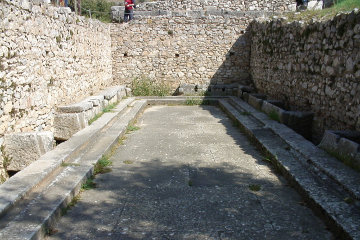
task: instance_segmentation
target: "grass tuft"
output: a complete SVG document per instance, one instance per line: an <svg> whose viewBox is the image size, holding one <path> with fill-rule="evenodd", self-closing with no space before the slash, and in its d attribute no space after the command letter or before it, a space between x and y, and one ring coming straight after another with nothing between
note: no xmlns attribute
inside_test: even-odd
<svg viewBox="0 0 360 240"><path fill-rule="evenodd" d="M82 189L84 190L88 190L96 188L96 183L94 182L94 178L93 176L89 178L88 178L84 184L82 184Z"/></svg>
<svg viewBox="0 0 360 240"><path fill-rule="evenodd" d="M280 122L280 117L278 113L274 110L272 110L268 115L270 119L274 120L275 121Z"/></svg>
<svg viewBox="0 0 360 240"><path fill-rule="evenodd" d="M252 114L251 113L246 111L242 112L239 113L244 116L248 116Z"/></svg>
<svg viewBox="0 0 360 240"><path fill-rule="evenodd" d="M185 105L193 106L194 105L209 105L210 103L210 101L208 100L193 98L187 98L185 102Z"/></svg>
<svg viewBox="0 0 360 240"><path fill-rule="evenodd" d="M135 78L132 82L131 85L132 92L134 96L165 96L170 95L171 88L170 88L169 84L168 84L163 81L156 81L151 79L147 77L142 76L142 77Z"/></svg>
<svg viewBox="0 0 360 240"><path fill-rule="evenodd" d="M261 186L256 184L251 184L253 185L249 185L249 189L252 191L260 191L261 190Z"/></svg>
<svg viewBox="0 0 360 240"><path fill-rule="evenodd" d="M127 127L126 133L128 133L139 130L141 128L136 126L130 125Z"/></svg>
<svg viewBox="0 0 360 240"><path fill-rule="evenodd" d="M123 163L126 164L133 164L133 161L129 160L124 160Z"/></svg>
<svg viewBox="0 0 360 240"><path fill-rule="evenodd" d="M94 166L94 175L106 173L111 171L111 167L110 169L109 167L112 163L107 156L102 156L102 157Z"/></svg>
<svg viewBox="0 0 360 240"><path fill-rule="evenodd" d="M61 216L62 216L66 215L69 210L76 205L76 204L81 198L79 194L75 196L74 197L71 201L66 207L61 210Z"/></svg>
<svg viewBox="0 0 360 240"><path fill-rule="evenodd" d="M188 181L188 186L190 186L190 187L194 185L193 181L191 180Z"/></svg>
<svg viewBox="0 0 360 240"><path fill-rule="evenodd" d="M61 167L76 166L80 166L80 164L76 163L70 163L62 162L61 165Z"/></svg>

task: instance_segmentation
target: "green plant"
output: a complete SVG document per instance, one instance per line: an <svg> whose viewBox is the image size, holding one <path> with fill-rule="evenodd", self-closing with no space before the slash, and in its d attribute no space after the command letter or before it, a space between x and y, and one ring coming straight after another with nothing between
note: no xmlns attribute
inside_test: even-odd
<svg viewBox="0 0 360 240"><path fill-rule="evenodd" d="M126 164L133 164L133 161L129 160L124 160L123 163Z"/></svg>
<svg viewBox="0 0 360 240"><path fill-rule="evenodd" d="M62 162L61 165L61 167L76 166L80 166L80 164L76 163L70 163Z"/></svg>
<svg viewBox="0 0 360 240"><path fill-rule="evenodd" d="M111 7L115 5L115 3L110 1L102 0L82 0L81 5L81 14L87 17L95 18L103 22L107 22L107 23L111 22ZM70 3L71 6L74 3Z"/></svg>
<svg viewBox="0 0 360 240"><path fill-rule="evenodd" d="M102 112L98 114L97 114L91 119L88 121L89 126L90 125L98 119L103 115L103 112Z"/></svg>
<svg viewBox="0 0 360 240"><path fill-rule="evenodd" d="M136 126L130 125L127 127L127 129L126 133L133 132L131 131L136 131L140 129L141 128Z"/></svg>
<svg viewBox="0 0 360 240"><path fill-rule="evenodd" d="M350 197L346 197L345 199L344 197L344 202L348 204L352 204L356 201L354 199Z"/></svg>
<svg viewBox="0 0 360 240"><path fill-rule="evenodd" d="M134 96L166 96L170 94L171 89L169 85L163 81L156 81L146 77L140 77L134 79L131 84L132 92Z"/></svg>
<svg viewBox="0 0 360 240"><path fill-rule="evenodd" d="M113 163L109 160L109 157L107 156L102 156L102 157L94 166L94 175L110 172L111 170L112 169L108 167Z"/></svg>
<svg viewBox="0 0 360 240"><path fill-rule="evenodd" d="M104 114L105 113L107 112L111 112L111 110L115 108L118 103L117 101L116 103L110 104L106 107L103 109Z"/></svg>
<svg viewBox="0 0 360 240"><path fill-rule="evenodd" d="M252 191L260 191L261 190L261 186L256 184L251 184L250 186L249 184L249 189Z"/></svg>
<svg viewBox="0 0 360 240"><path fill-rule="evenodd" d="M248 116L252 114L251 113L247 111L244 111L239 113L244 116Z"/></svg>
<svg viewBox="0 0 360 240"><path fill-rule="evenodd" d="M88 122L89 126L90 125L95 121L100 118L103 114L107 112L111 112L111 110L115 108L118 103L118 102L111 104L104 108L102 112L97 114L91 119Z"/></svg>
<svg viewBox="0 0 360 240"><path fill-rule="evenodd" d="M193 181L191 180L188 181L188 186L191 186L189 187L193 186Z"/></svg>
<svg viewBox="0 0 360 240"><path fill-rule="evenodd" d="M75 206L77 202L81 199L80 196L80 194L79 194L75 196L74 197L70 202L65 208L61 209L61 216L64 216L71 208Z"/></svg>
<svg viewBox="0 0 360 240"><path fill-rule="evenodd" d="M187 98L185 102L185 105L206 105L210 104L210 101L209 100L194 98Z"/></svg>
<svg viewBox="0 0 360 240"><path fill-rule="evenodd" d="M272 163L271 157L265 156L261 159L266 162Z"/></svg>
<svg viewBox="0 0 360 240"><path fill-rule="evenodd" d="M168 34L171 35L173 35L174 32L172 30L168 30Z"/></svg>
<svg viewBox="0 0 360 240"><path fill-rule="evenodd" d="M280 122L280 117L278 113L274 110L270 111L269 115L268 113L269 118L275 121Z"/></svg>
<svg viewBox="0 0 360 240"><path fill-rule="evenodd" d="M82 184L82 189L84 190L88 190L96 188L96 183L94 182L94 178L93 176L89 178L88 178L84 184Z"/></svg>

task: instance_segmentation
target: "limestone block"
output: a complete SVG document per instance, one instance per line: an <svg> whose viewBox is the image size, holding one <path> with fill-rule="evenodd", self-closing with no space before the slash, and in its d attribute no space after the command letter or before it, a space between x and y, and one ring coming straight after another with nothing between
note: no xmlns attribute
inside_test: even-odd
<svg viewBox="0 0 360 240"><path fill-rule="evenodd" d="M291 4L288 6L288 10L291 11L296 11L297 4L295 3L296 4Z"/></svg>
<svg viewBox="0 0 360 240"><path fill-rule="evenodd" d="M27 133L18 133L6 134L4 137L4 155L9 162L6 168L9 171L20 171L33 162L37 160L40 156L53 149L54 143L54 137L52 132L31 132Z"/></svg>
<svg viewBox="0 0 360 240"><path fill-rule="evenodd" d="M340 136L336 134L332 131L328 130L326 130L320 143L318 146L319 147L325 150L329 151L336 150L338 147L338 143L340 139Z"/></svg>
<svg viewBox="0 0 360 240"><path fill-rule="evenodd" d="M323 1L309 1L308 4L307 9L310 10L321 10L323 7Z"/></svg>
<svg viewBox="0 0 360 240"><path fill-rule="evenodd" d="M288 120L288 116L286 113L286 111L275 105L267 101L263 101L262 103L261 110L262 111L266 113L268 115L275 114L273 113L277 114L278 117L280 122L284 124L287 124ZM249 99L250 101L250 98Z"/></svg>
<svg viewBox="0 0 360 240"><path fill-rule="evenodd" d="M95 114L95 109L93 108L89 109L85 112L85 119L87 122L93 118L95 117L96 113Z"/></svg>
<svg viewBox="0 0 360 240"><path fill-rule="evenodd" d="M252 95L249 95L248 102L250 105L259 110L261 109L263 104L264 100L256 97Z"/></svg>
<svg viewBox="0 0 360 240"><path fill-rule="evenodd" d="M132 97L132 92L131 88L127 88L125 89L126 91L126 96L130 97L131 95Z"/></svg>
<svg viewBox="0 0 360 240"><path fill-rule="evenodd" d="M120 86L120 87L117 93L117 98L119 102L122 98L123 100L123 97L126 97L126 90L124 86Z"/></svg>
<svg viewBox="0 0 360 240"><path fill-rule="evenodd" d="M57 110L59 111L57 112L68 113L77 113L89 110L90 109L93 107L93 103L89 101L83 101L81 102L65 106L59 106Z"/></svg>
<svg viewBox="0 0 360 240"><path fill-rule="evenodd" d="M350 140L346 138L340 138L337 148L338 151L343 154L346 155L353 157L355 157L356 156L358 152L359 144Z"/></svg>
<svg viewBox="0 0 360 240"><path fill-rule="evenodd" d="M86 119L85 112L80 112L82 113L59 113L55 116L54 121L54 135L55 139L60 140L67 140L74 134L87 126L88 126L88 122Z"/></svg>
<svg viewBox="0 0 360 240"><path fill-rule="evenodd" d="M114 96L118 97L117 96L118 91L122 89L123 86L112 86L114 87L110 87L102 91L101 91L100 95L103 95L106 100L110 100L114 98ZM117 102L117 99L116 100Z"/></svg>
<svg viewBox="0 0 360 240"><path fill-rule="evenodd" d="M104 107L104 96L102 95L99 95L95 96L91 96L85 99L84 101L92 102L93 106L94 107L95 107L99 106Z"/></svg>

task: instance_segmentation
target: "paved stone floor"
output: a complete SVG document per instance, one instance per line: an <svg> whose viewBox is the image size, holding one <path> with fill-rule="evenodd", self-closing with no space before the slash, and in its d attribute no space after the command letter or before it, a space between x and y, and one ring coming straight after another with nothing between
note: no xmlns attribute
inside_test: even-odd
<svg viewBox="0 0 360 240"><path fill-rule="evenodd" d="M112 172L96 176L97 188L85 191L81 195L81 200L62 218L49 239L332 239L332 235L326 229L325 225L304 205L301 197L286 182L282 177L275 173L257 150L247 139L218 108L211 106L155 106L147 109L137 123L140 129L127 135L124 145L120 146L111 159L113 163ZM261 191L251 191L249 185L259 186Z"/></svg>

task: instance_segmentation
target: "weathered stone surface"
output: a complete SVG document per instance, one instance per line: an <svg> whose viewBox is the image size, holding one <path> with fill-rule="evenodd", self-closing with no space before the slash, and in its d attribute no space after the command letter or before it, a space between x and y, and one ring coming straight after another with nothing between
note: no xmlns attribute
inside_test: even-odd
<svg viewBox="0 0 360 240"><path fill-rule="evenodd" d="M321 10L323 7L323 1L309 1L307 7L307 9L312 10Z"/></svg>
<svg viewBox="0 0 360 240"><path fill-rule="evenodd" d="M254 96L251 94L250 94L248 99L248 103L255 108L259 110L260 110L263 104L264 100L260 98L258 98Z"/></svg>
<svg viewBox="0 0 360 240"><path fill-rule="evenodd" d="M4 150L3 154L9 162L7 163L6 170L15 171L20 171L33 162L37 160L40 156L53 149L54 143L54 137L52 132L32 132L28 133L20 133L6 134L4 137Z"/></svg>
<svg viewBox="0 0 360 240"><path fill-rule="evenodd" d="M93 108L93 104L92 101L83 101L81 102L65 106L62 106L58 107L58 112L65 113L77 113L81 112L86 111Z"/></svg>
<svg viewBox="0 0 360 240"><path fill-rule="evenodd" d="M352 13L342 14L330 20L321 22L313 20L308 23L295 21L291 23L284 19L268 20L258 20L251 23L250 28L252 33L251 38L250 72L255 85L258 91L264 93L275 99L284 101L288 105L294 106L294 110L313 112L316 120L313 127L315 140L319 142L324 131L328 129L351 129L360 130L360 126L357 122L360 90L356 73L359 68L360 54L354 54L360 51L360 45L355 43L359 38L354 33L359 31L360 17L360 11L353 11Z"/></svg>
<svg viewBox="0 0 360 240"><path fill-rule="evenodd" d="M112 84L111 45L110 29L108 25L94 19L86 19L71 12L70 8L61 8L46 4L41 1L14 0L10 1L0 1L0 118L0 138L4 133L31 131L37 131L41 129L52 130L53 117L57 106L66 105L76 102Z"/></svg>
<svg viewBox="0 0 360 240"><path fill-rule="evenodd" d="M336 131L326 130L322 140L318 146L323 149L329 152L338 154L340 156L347 158L352 161L354 165L360 167L360 144L357 142L351 140L351 139L359 141L360 133L351 131Z"/></svg>
<svg viewBox="0 0 360 240"><path fill-rule="evenodd" d="M5 168L4 163L4 159L2 150L3 148L3 140L4 142L3 138L0 138L0 184L4 182L8 179L8 175Z"/></svg>
<svg viewBox="0 0 360 240"><path fill-rule="evenodd" d="M332 131L326 130L328 131L325 131L324 135L319 145L318 146L323 149L328 150L333 150L338 148L338 143L340 139L340 136L336 134Z"/></svg>
<svg viewBox="0 0 360 240"><path fill-rule="evenodd" d="M87 122L86 116L84 112L80 112L82 113L59 113L55 116L54 121L54 135L55 139L60 140L67 140L74 134L88 125L88 120Z"/></svg>
<svg viewBox="0 0 360 240"><path fill-rule="evenodd" d="M248 86L251 82L249 75L249 60L250 46L245 29L255 16L244 12L243 16L227 18L224 14L215 17L209 16L199 17L186 15L181 17L165 16L158 18L143 16L128 24L112 24L113 56L113 76L116 84L125 84L129 86L134 78L140 78L144 75L155 80L168 82L174 91L182 84L205 85L240 83ZM126 31L126 36L122 33ZM132 30L128 31L129 26Z"/></svg>
<svg viewBox="0 0 360 240"><path fill-rule="evenodd" d="M348 155L352 156L350 157L355 157L357 154L359 150L359 144L352 141L348 139L344 138L340 138L338 145L338 150L342 153Z"/></svg>
<svg viewBox="0 0 360 240"><path fill-rule="evenodd" d="M85 99L84 101L87 101L92 102L94 108L95 107L99 106L103 107L104 105L104 96L102 95L97 95L95 96L91 96Z"/></svg>

